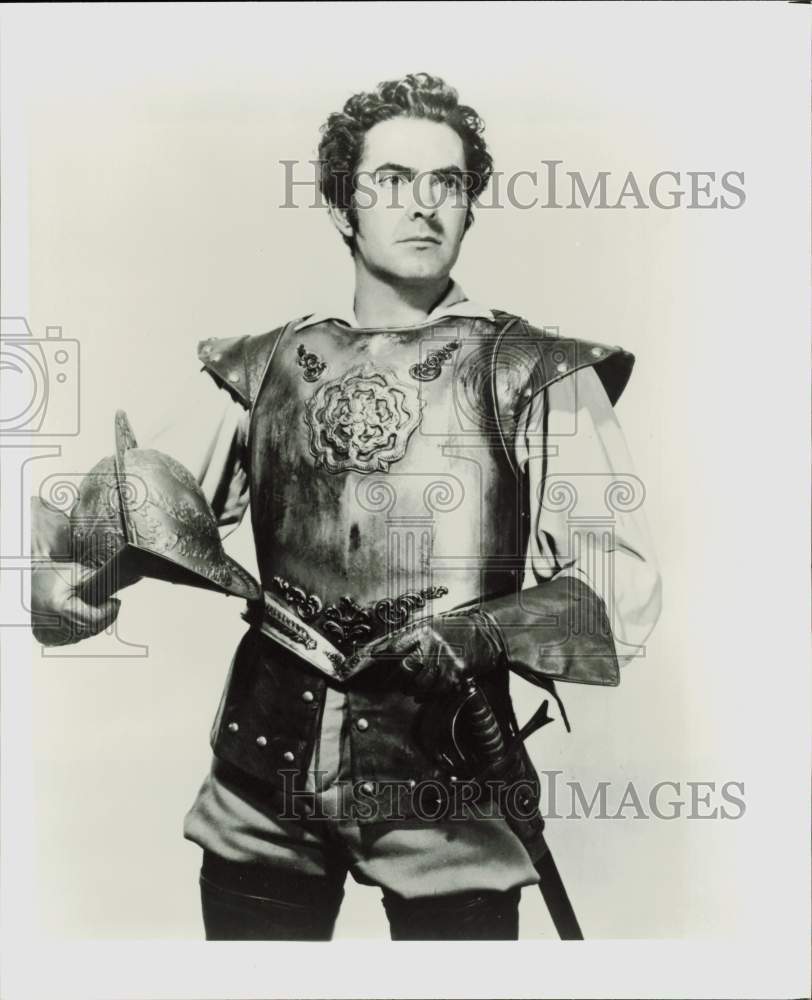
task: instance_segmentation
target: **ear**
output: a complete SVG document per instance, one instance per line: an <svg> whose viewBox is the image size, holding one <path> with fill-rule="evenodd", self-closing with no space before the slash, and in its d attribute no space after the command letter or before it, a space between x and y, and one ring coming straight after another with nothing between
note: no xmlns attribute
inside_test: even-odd
<svg viewBox="0 0 812 1000"><path fill-rule="evenodd" d="M354 235L354 231L348 217L347 211L334 205L330 204L327 208L332 222L341 235L347 239L351 239Z"/></svg>

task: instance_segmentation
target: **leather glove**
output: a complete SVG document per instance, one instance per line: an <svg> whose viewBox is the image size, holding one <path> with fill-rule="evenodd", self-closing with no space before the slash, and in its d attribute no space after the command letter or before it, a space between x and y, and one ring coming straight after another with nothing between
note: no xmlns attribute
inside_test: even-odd
<svg viewBox="0 0 812 1000"><path fill-rule="evenodd" d="M91 575L93 570L70 560L71 540L70 521L66 514L35 497L31 501L31 545L32 565L31 588L31 616L33 633L36 640L46 646L66 645L99 633L111 625L118 615L121 602L115 598L110 598L96 607L83 601L74 593L75 588Z"/></svg>
<svg viewBox="0 0 812 1000"><path fill-rule="evenodd" d="M52 562L33 567L31 582L31 614L33 635L37 641L46 646L58 646L73 643L102 632L114 622L120 610L120 600L112 597L97 606L82 601L74 592L76 587L94 572L91 568L72 562Z"/></svg>
<svg viewBox="0 0 812 1000"><path fill-rule="evenodd" d="M439 695L461 688L465 678L477 676L506 664L505 646L499 627L490 615L477 608L424 620L368 647L364 652L374 657L385 659L400 658L403 669L409 673L416 688L424 694Z"/></svg>

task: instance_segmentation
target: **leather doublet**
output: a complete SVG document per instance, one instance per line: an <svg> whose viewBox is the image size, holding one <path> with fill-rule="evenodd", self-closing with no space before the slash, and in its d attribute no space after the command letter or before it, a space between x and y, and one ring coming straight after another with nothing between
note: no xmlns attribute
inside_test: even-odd
<svg viewBox="0 0 812 1000"><path fill-rule="evenodd" d="M273 786L298 793L305 789L306 774L320 725L322 707L330 680L252 628L243 638L233 660L229 678L210 736L215 755L250 775ZM395 785L428 781L434 786L429 793L442 805L443 788L449 782L449 772L438 748L421 736L426 705L396 666L385 665L358 675L346 689L346 733L349 740L353 783L365 784L364 796L378 807L368 815L359 812L358 821L362 824L384 816ZM503 733L516 734L517 727L509 696L507 671L498 669L480 677L480 685L494 711ZM523 774L532 784L539 779L522 747ZM405 815L413 815L407 795L400 801ZM307 809L307 795L297 801Z"/></svg>
<svg viewBox="0 0 812 1000"><path fill-rule="evenodd" d="M208 373L250 412L247 452L253 528L262 587L289 603L290 611L346 652L365 640L367 624L380 611L419 618L520 591L525 568L529 528L529 506L524 479L517 478L512 452L518 417L533 397L553 382L593 365L613 403L621 396L635 358L618 347L559 338L507 313L496 312L493 320L451 317L410 328L352 329L329 319L297 330L295 321L261 336L201 343L198 355ZM256 776L278 784L284 769L307 770L328 682L316 670L252 631L239 649L211 736L216 754ZM359 780L416 780L439 777L442 770L417 747L413 738L419 707L415 699L373 677L371 667L347 685L353 769ZM510 729L512 715L505 671L495 671L485 683L501 724ZM366 721L362 731L353 724L356 715Z"/></svg>

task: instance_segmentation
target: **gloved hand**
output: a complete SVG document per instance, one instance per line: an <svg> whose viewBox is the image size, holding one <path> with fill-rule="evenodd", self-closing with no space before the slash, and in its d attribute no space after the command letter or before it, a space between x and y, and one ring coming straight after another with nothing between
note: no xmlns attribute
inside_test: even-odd
<svg viewBox="0 0 812 1000"><path fill-rule="evenodd" d="M103 631L115 621L122 602L112 596L96 607L83 601L74 593L76 587L93 573L92 569L74 562L60 561L33 565L31 583L31 600L32 630L36 640L46 646L56 646L74 643Z"/></svg>
<svg viewBox="0 0 812 1000"><path fill-rule="evenodd" d="M34 496L31 501L31 548L32 566L31 589L31 613L33 634L37 641L47 646L65 645L99 633L109 626L116 619L120 606L119 599L111 598L96 606L84 602L73 591L92 573L91 569L71 560L71 531L69 517L64 513Z"/></svg>
<svg viewBox="0 0 812 1000"><path fill-rule="evenodd" d="M366 647L363 653L386 660L400 657L402 668L410 674L417 689L426 694L439 695L460 688L465 678L477 676L504 665L507 661L503 637L497 624L488 614L477 608L424 620Z"/></svg>

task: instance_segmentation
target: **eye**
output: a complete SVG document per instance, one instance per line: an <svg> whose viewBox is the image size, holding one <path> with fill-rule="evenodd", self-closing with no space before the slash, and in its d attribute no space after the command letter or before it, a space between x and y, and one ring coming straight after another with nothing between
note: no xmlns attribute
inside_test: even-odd
<svg viewBox="0 0 812 1000"><path fill-rule="evenodd" d="M462 178L458 173L438 173L433 176L433 184L437 184L441 185L448 191L456 193L463 189Z"/></svg>
<svg viewBox="0 0 812 1000"><path fill-rule="evenodd" d="M396 174L386 174L378 176L378 185L385 188L396 188L405 181L404 175Z"/></svg>

